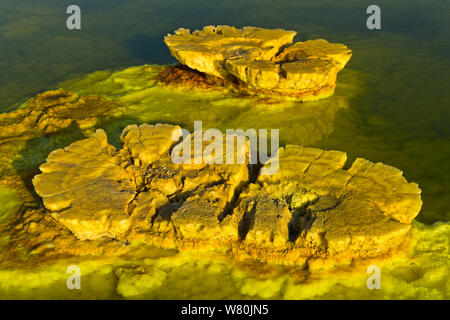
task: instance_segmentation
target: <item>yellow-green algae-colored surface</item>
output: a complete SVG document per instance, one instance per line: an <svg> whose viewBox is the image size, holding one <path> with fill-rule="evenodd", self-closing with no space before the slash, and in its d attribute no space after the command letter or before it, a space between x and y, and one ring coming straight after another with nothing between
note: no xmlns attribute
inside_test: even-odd
<svg viewBox="0 0 450 320"><path fill-rule="evenodd" d="M16 213L21 206L22 203L21 203L20 199L15 190L7 187L3 186L0 185L0 198L2 202L2 206L0 208L0 223L2 223L9 218L15 213Z"/></svg>
<svg viewBox="0 0 450 320"><path fill-rule="evenodd" d="M389 261L370 261L381 268L381 290L369 290L366 285L367 277L365 265L350 267L345 265L332 269L323 265L319 262L310 264L310 277L305 281L301 272L287 272L280 268L268 268L259 264L238 265L219 255L195 256L146 248L135 247L129 257L109 259L96 258L88 259L62 259L31 268L9 270L1 269L0 274L0 298L103 299L118 299L122 298L143 299L313 299L448 299L448 237L450 229L448 224L438 223L431 226L415 223L415 238L411 253L403 255ZM81 281L81 290L70 290L66 289L67 267L74 264L79 266L82 274Z"/></svg>
<svg viewBox="0 0 450 320"><path fill-rule="evenodd" d="M93 298L119 299L123 298L180 299L208 298L217 299L317 299L325 298L402 299L449 299L449 266L448 243L450 228L449 222L437 222L431 225L413 222L413 240L410 248L390 259L352 262L348 261L335 262L316 260L308 260L308 268L301 266L294 267L270 266L253 262L236 262L219 253L188 254L131 244L122 244L126 249L123 254L116 256L95 255L78 257L61 256L53 259L33 260L39 253L20 248L22 254L11 260L5 253L8 246L8 233L2 227L2 244L0 255L0 298L68 298L72 299ZM349 101L365 90L364 77L353 69L343 72L335 95L324 101L301 103L242 97L225 89L187 91L180 88L167 88L153 79L163 66L138 66L115 72L106 71L96 72L85 77L61 83L59 87L73 91L80 95L101 94L125 107L123 112L100 123L117 145L121 130L128 124L164 122L178 124L192 130L194 120L202 120L204 128L213 127L223 130L227 128L280 128L281 144L319 145L328 139L337 125L341 127L346 125L345 121L338 122L339 113L347 109ZM26 143L21 143L9 153L3 153L2 158L7 159L1 169L11 175L30 170L45 161L48 152L91 134L95 128L87 128L75 133L56 134ZM19 200L22 195L9 187L1 186L0 201L9 205L2 206L2 216L8 218L16 213L21 204ZM366 285L367 278L366 267L373 264L381 267L381 290L369 290ZM81 268L81 290L66 289L67 267L74 264ZM16 161L23 157L25 162ZM4 219L2 225L9 224Z"/></svg>
<svg viewBox="0 0 450 320"><path fill-rule="evenodd" d="M347 107L348 99L359 91L358 85L361 81L359 73L352 71L348 72L339 88L340 92L324 102L320 101L304 103L271 99L263 99L244 97L224 88L219 88L212 90L187 90L176 87L166 87L155 81L155 77L165 66L137 66L113 73L109 71L99 71L77 80L72 80L61 83L59 87L82 94L102 94L112 98L119 103L126 106L127 110L121 118L106 126L106 132L118 136L121 131L127 124L141 123L170 123L177 124L191 131L195 120L201 120L204 128L216 128L220 130L240 128L244 130L251 128L264 129L280 128L280 144L292 144L311 145L330 134L333 130L335 114L338 110Z"/></svg>

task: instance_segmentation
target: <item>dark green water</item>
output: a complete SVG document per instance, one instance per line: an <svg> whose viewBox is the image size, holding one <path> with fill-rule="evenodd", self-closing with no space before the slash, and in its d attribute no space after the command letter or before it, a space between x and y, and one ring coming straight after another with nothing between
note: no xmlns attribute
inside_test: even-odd
<svg viewBox="0 0 450 320"><path fill-rule="evenodd" d="M59 82L97 70L114 69L143 64L165 64L174 62L163 42L164 35L180 27L195 29L210 24L227 24L239 27L249 25L271 28L278 27L298 31L297 40L324 38L330 41L344 43L355 53L340 78L351 72L359 74L362 81L350 102L349 108L341 110L336 114L333 133L314 145L323 148L346 151L351 159L358 156L392 165L402 169L408 180L417 182L423 191L424 206L418 220L430 223L437 221L448 221L450 217L450 106L449 82L450 58L449 1L377 1L382 13L382 30L371 31L366 28L366 8L373 2L352 0L338 1L257 1L249 0L218 2L214 1L128 0L80 0L76 2L82 9L82 31L68 31L65 25L66 9L73 1L51 0L0 0L0 112L12 111L23 101L39 92L56 86Z"/></svg>

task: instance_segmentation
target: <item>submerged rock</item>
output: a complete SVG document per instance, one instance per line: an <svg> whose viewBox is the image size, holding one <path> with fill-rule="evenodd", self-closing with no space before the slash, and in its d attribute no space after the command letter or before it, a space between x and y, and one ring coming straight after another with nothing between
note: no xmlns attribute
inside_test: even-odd
<svg viewBox="0 0 450 320"><path fill-rule="evenodd" d="M261 95L274 96L288 96L303 100L315 100L333 95L336 82L337 73L344 68L351 56L351 51L343 44L332 44L323 39L292 43L296 32L279 29L270 30L256 27L246 27L239 29L228 26L208 26L191 34L189 30L181 28L172 35L167 35L164 40L172 55L184 65L209 75L224 79L231 83L238 83L238 88L246 92Z"/></svg>
<svg viewBox="0 0 450 320"><path fill-rule="evenodd" d="M93 137L73 143L68 147L54 151L49 156L47 162L40 167L42 172L33 179L36 192L43 198L45 207L61 223L82 240L106 237L132 242L139 241L164 247L199 250L210 248L234 252L235 256L249 255L260 260L284 263L298 263L309 257L330 257L361 258L377 256L395 250L407 239L410 224L421 208L420 188L414 183L408 183L400 170L380 163L375 164L363 159L357 159L348 170L343 169L346 159L346 153L290 145L278 150L280 168L277 174L253 177L247 158L245 164L177 164L172 161L171 151L179 145L177 139L181 134L181 127L166 124L129 126L121 134L122 149L118 150L108 144L106 134L99 129ZM190 143L190 135L179 143Z"/></svg>
<svg viewBox="0 0 450 320"><path fill-rule="evenodd" d="M103 96L97 95L93 95L79 96L72 92L61 89L44 92L29 100L26 108L19 108L13 112L0 114L0 138L3 143L8 141L23 140L35 136L51 134L71 126L82 128L87 128L96 125L98 116L107 116L121 108L118 104Z"/></svg>
<svg viewBox="0 0 450 320"><path fill-rule="evenodd" d="M80 95L68 90L58 89L41 93L30 99L20 108L12 112L0 114L0 184L18 190L21 199L29 208L37 205L39 201L35 195L30 180L38 171L38 165L43 162L50 151L68 144L81 138L94 127L106 120L112 118L124 112L125 108L109 98L95 94Z"/></svg>

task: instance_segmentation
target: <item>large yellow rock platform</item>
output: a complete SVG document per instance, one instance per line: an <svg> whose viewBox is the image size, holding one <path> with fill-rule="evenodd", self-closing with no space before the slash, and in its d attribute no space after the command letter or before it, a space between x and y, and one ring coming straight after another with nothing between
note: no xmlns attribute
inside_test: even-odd
<svg viewBox="0 0 450 320"><path fill-rule="evenodd" d="M419 213L422 203L417 184L407 182L399 169L358 158L348 170L343 169L346 159L346 153L289 145L278 150L279 171L273 175L252 176L247 157L245 164L173 164L170 152L181 142L173 141L182 129L177 126L162 124L152 125L128 126L121 135L122 149L118 150L109 144L104 130L99 130L90 138L76 142L65 148L53 151L40 168L42 172L33 179L36 192L41 196L48 211L77 237L83 240L106 237L129 242L143 242L164 247L194 250L213 249L228 251L238 256L250 256L260 260L281 263L299 263L309 257L343 257L347 259L375 257L397 249L407 238L412 219Z"/></svg>

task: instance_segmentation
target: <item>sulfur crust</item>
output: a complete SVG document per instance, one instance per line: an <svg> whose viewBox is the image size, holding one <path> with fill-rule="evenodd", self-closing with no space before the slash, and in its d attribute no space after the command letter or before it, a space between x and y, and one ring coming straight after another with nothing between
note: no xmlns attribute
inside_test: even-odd
<svg viewBox="0 0 450 320"><path fill-rule="evenodd" d="M344 44L332 44L323 39L292 43L296 32L279 29L267 29L255 27L245 27L241 29L228 26L206 26L201 30L191 31L182 28L166 36L164 40L171 53L181 64L205 74L222 79L230 86L237 82L241 84L237 88L242 92L254 95L293 99L300 101L312 101L321 99L331 96L334 92L335 85L338 72L343 69L351 57L351 51Z"/></svg>

